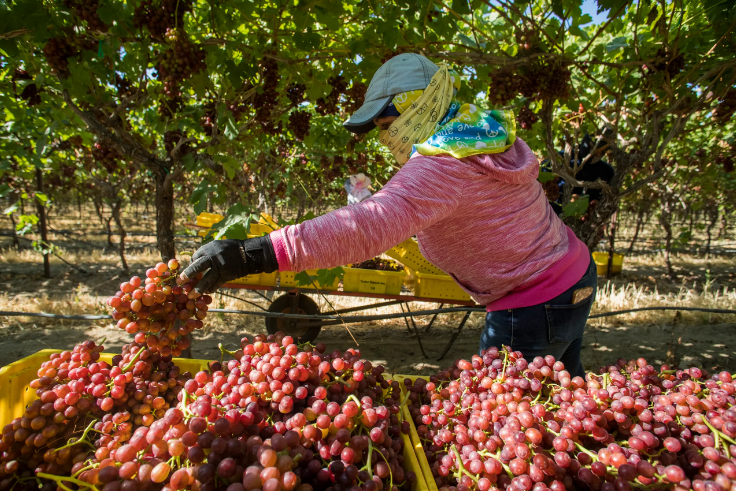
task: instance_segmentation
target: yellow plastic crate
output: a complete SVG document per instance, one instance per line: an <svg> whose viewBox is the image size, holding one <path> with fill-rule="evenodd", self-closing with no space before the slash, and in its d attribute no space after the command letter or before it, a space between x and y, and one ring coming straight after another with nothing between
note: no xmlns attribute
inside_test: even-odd
<svg viewBox="0 0 736 491"><path fill-rule="evenodd" d="M403 271L399 272L389 271L371 270L346 267L343 281L343 291L348 292L373 293L378 294L399 295L406 275Z"/></svg>
<svg viewBox="0 0 736 491"><path fill-rule="evenodd" d="M37 378L37 372L43 362L47 361L52 353L59 353L63 350L45 349L31 355L6 366L0 368L0 386L3 390L0 394L0 426L4 427L15 418L22 416L27 406L37 398L35 391L27 388L31 381ZM401 434L404 445L404 449L402 453L404 460L403 466L406 471L414 472L418 478L410 491L437 491L436 485L432 488L428 486L424 477L425 472L417 458L417 453L410 435ZM184 371L188 371L193 374L200 370L208 368L208 361L203 360L175 358L174 363ZM109 353L102 353L100 359L110 363L115 354ZM403 407L404 414L408 417L408 409ZM412 431L416 432L412 423ZM399 381L403 381L403 377Z"/></svg>
<svg viewBox="0 0 736 491"><path fill-rule="evenodd" d="M445 275L443 271L434 265L423 256L416 241L411 237L398 245L388 250L385 254L394 259L400 262L407 267L416 272L433 274L438 275Z"/></svg>
<svg viewBox="0 0 736 491"><path fill-rule="evenodd" d="M404 419L410 422L410 432L409 436L411 441L411 447L414 451L414 456L421 470L423 480L426 486L428 491L439 491L434 478L429 463L427 459L415 424L411 417L407 404L401 408ZM415 382L419 378L430 379L424 376L408 375L402 375L396 374L391 377L399 382L401 389L401 400L405 400L406 390L403 381L408 378Z"/></svg>
<svg viewBox="0 0 736 491"><path fill-rule="evenodd" d="M298 286L294 276L299 272L280 272L280 287L293 288L291 287L309 289L315 289L314 284L304 286L299 284ZM337 277L332 285L321 285L318 281L314 281L319 289L324 290L337 290L339 284L339 280ZM318 270L314 269L315 270L307 270L307 274L311 276L316 276Z"/></svg>
<svg viewBox="0 0 736 491"><path fill-rule="evenodd" d="M606 252L593 252L592 255L597 267L597 275L606 275L608 267L609 254ZM612 274L620 274L622 270L624 255L616 253L614 253L611 271Z"/></svg>
<svg viewBox="0 0 736 491"><path fill-rule="evenodd" d="M22 416L27 406L37 398L35 391L28 387L31 381L37 378L37 372L43 362L47 361L52 353L59 353L63 350L45 349L31 355L6 366L0 368L0 409L0 426L4 427L15 418ZM203 360L181 359L174 359L175 364L184 371L189 371L193 374L207 367L207 362ZM110 363L115 354L109 353L102 353L100 359Z"/></svg>
<svg viewBox="0 0 736 491"><path fill-rule="evenodd" d="M440 275L417 272L415 284L415 296L425 298L444 299L470 301L470 296L448 275Z"/></svg>
<svg viewBox="0 0 736 491"><path fill-rule="evenodd" d="M414 472L416 476L415 484L412 486L411 491L438 491L433 478L430 484L425 478L427 469L431 478L431 471L420 444L418 451L416 446L411 431L416 435L416 441L419 442L419 438L414 425L411 420L408 408L402 406L399 420L407 419L412 423L409 436L401 432L404 448L402 454L404 458L403 466L404 470ZM383 377L388 380L396 379L403 386L402 382L405 377L400 375L391 375L384 373ZM418 457L419 452L425 462L424 467ZM402 394L405 392L402 387Z"/></svg>
<svg viewBox="0 0 736 491"><path fill-rule="evenodd" d="M229 282L228 283L252 285L275 286L277 281L277 272L273 272L271 273L265 273L249 275Z"/></svg>

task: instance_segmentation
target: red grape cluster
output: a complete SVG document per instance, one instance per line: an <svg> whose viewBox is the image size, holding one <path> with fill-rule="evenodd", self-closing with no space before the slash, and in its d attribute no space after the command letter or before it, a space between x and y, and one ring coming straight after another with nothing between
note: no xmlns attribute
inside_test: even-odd
<svg viewBox="0 0 736 491"><path fill-rule="evenodd" d="M520 81L519 92L524 96L536 100L555 99L566 100L569 96L571 72L564 62L557 60L548 61L540 57L529 63L520 67L519 71Z"/></svg>
<svg viewBox="0 0 736 491"><path fill-rule="evenodd" d="M60 481L74 482L62 476L77 476L81 470L96 474L100 469L93 469L90 460L104 461L131 438L134 426L146 427L164 416L171 404L176 404L176 396L191 375L180 375L170 358L163 357L148 350L129 345L124 347L124 354L115 356L111 365L99 359L104 347L87 340L72 350L53 354L38 368L38 378L32 381L29 388L35 390L39 398L27 407L22 417L17 418L4 427L0 447L0 489L10 489L14 483L32 479L32 489L39 489L34 478L49 479L42 489L54 491Z"/></svg>
<svg viewBox="0 0 736 491"><path fill-rule="evenodd" d="M520 89L520 85L521 81L513 67L509 66L502 66L489 72L489 77L491 78L491 82L488 88L488 98L492 105L504 105L509 101L516 97Z"/></svg>
<svg viewBox="0 0 736 491"><path fill-rule="evenodd" d="M719 98L718 102L713 112L713 117L716 122L721 125L724 125L731 120L731 118L736 111L736 89L729 89L723 97Z"/></svg>
<svg viewBox="0 0 736 491"><path fill-rule="evenodd" d="M178 277L179 263L176 259L172 259L167 263L159 263L153 268L147 269L145 283L137 275L120 285L120 291L107 299L107 305L113 308L112 316L118 327L135 336L135 341L164 356L178 356L191 345L189 335L196 329L201 329L212 299L209 295L200 296L194 289L200 277L184 281Z"/></svg>
<svg viewBox="0 0 736 491"><path fill-rule="evenodd" d="M97 12L99 5L99 0L64 0L64 6L73 11L76 16L81 20L87 22L87 28L92 31L103 32L107 32L108 26L102 21Z"/></svg>
<svg viewBox="0 0 736 491"><path fill-rule="evenodd" d="M342 76L333 76L328 79L328 84L332 86L331 92L325 97L317 98L316 105L316 112L322 116L338 113L338 109L337 105L343 92L347 89L347 84Z"/></svg>
<svg viewBox="0 0 736 491"><path fill-rule="evenodd" d="M286 91L286 95L290 102L293 108L297 106L306 100L305 92L306 88L306 85L299 83L293 83L287 87Z"/></svg>
<svg viewBox="0 0 736 491"><path fill-rule="evenodd" d="M41 103L42 101L40 94L41 90L39 90L37 85L34 83L25 86L20 95L20 99L25 100L30 108Z"/></svg>
<svg viewBox="0 0 736 491"><path fill-rule="evenodd" d="M723 153L719 153L714 159L716 164L720 164L723 168L724 172L729 173L734 172L734 157L735 156Z"/></svg>
<svg viewBox="0 0 736 491"><path fill-rule="evenodd" d="M181 96L179 84L188 79L194 74L199 72L206 68L205 59L206 54L203 48L199 45L190 41L183 32L168 28L165 35L170 47L161 53L159 61L156 67L156 77L164 83L164 90L168 98L172 99Z"/></svg>
<svg viewBox="0 0 736 491"><path fill-rule="evenodd" d="M530 109L528 104L525 104L519 111L517 116L517 120L520 126L524 130L531 130L532 126L538 121L538 116Z"/></svg>
<svg viewBox="0 0 736 491"><path fill-rule="evenodd" d="M459 359L454 367L426 380L405 381L411 413L438 487L446 489L487 491L492 488L514 491L584 489L607 491L627 491L633 488L709 491L731 490L736 477L736 412L733 408L736 387L727 371L709 377L698 368L682 370L664 366L658 371L642 358L602 368L598 376L590 372L585 379L571 376L562 363L549 356L527 362L519 352L490 348L468 361Z"/></svg>
<svg viewBox="0 0 736 491"><path fill-rule="evenodd" d="M154 0L144 0L134 9L133 22L136 28L140 29L146 26L152 38L161 41L169 29L174 29L183 27L184 23L183 19L186 12L192 12L193 0L163 0L160 2L154 2Z"/></svg>
<svg viewBox="0 0 736 491"><path fill-rule="evenodd" d="M308 111L301 111L297 110L292 112L289 116L288 128L293 134L296 140L302 141L309 135L311 115Z"/></svg>
<svg viewBox="0 0 736 491"><path fill-rule="evenodd" d="M91 152L93 157L97 164L102 166L110 175L118 169L118 164L122 157L118 151L115 148L107 146L98 142L94 144Z"/></svg>
<svg viewBox="0 0 736 491"><path fill-rule="evenodd" d="M346 111L350 113L357 111L363 104L367 90L367 86L361 82L354 82L345 94L347 100L343 106Z"/></svg>
<svg viewBox="0 0 736 491"><path fill-rule="evenodd" d="M54 37L49 39L42 49L47 62L53 73L65 76L68 74L68 59L76 54L75 46L71 43L69 38L65 37Z"/></svg>
<svg viewBox="0 0 736 491"><path fill-rule="evenodd" d="M516 29L515 36L521 54L526 55L530 54L538 50L539 44L539 37L537 31L533 28L524 28Z"/></svg>
<svg viewBox="0 0 736 491"><path fill-rule="evenodd" d="M683 52L676 56L666 47L661 47L657 52L654 59L651 64L646 66L651 66L659 72L667 72L671 78L676 75L683 69L685 62Z"/></svg>
<svg viewBox="0 0 736 491"><path fill-rule="evenodd" d="M270 56L266 56L261 61L262 72L261 75L261 83L259 88L253 99L253 105L255 109L255 113L254 117L255 121L261 125L263 131L267 134L277 134L280 130L282 124L275 125L273 119L273 112L276 106L278 99L278 94L277 89L279 81L279 69L278 62Z"/></svg>

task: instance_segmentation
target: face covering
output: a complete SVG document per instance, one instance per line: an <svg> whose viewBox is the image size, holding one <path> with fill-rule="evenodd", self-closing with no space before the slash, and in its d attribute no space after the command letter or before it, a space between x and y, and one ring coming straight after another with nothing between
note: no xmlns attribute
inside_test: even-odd
<svg viewBox="0 0 736 491"><path fill-rule="evenodd" d="M439 69L425 90L418 90L397 94L392 102L401 114L388 129L379 132L379 141L389 148L399 164L404 164L415 152L424 155L451 155L457 159L479 154L503 153L514 143L516 133L515 118L512 111L484 110L473 104L460 104L452 98L460 85L460 76L449 71L445 63L441 63Z"/></svg>

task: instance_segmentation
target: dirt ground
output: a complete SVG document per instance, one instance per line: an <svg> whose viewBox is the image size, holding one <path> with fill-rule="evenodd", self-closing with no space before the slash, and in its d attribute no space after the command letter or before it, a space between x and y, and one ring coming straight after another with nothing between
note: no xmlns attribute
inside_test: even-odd
<svg viewBox="0 0 736 491"><path fill-rule="evenodd" d="M98 314L107 312L103 300L117 290L117 284L135 274L140 275L157 260L151 237L135 236L129 237L129 273L122 272L115 249L108 246L105 235L92 235L102 229L98 219L90 214L80 219L67 216L52 216L51 228L65 231L50 238L62 248L64 259L86 270L85 275L52 257L52 279L42 278L41 256L30 249L27 241L22 241L20 251L11 248L10 237L0 237L0 311L48 312L70 314ZM685 314L675 323L675 311L635 314L591 320L586 331L582 356L586 369L593 369L617 359L643 356L655 364L676 363L685 366L695 365L710 369L736 370L736 322L734 315ZM656 230L652 229L641 247L647 253L627 256L623 275L609 281L599 277L599 294L594 313L650 306L694 306L736 310L736 254L732 241L724 240L716 244L719 254L709 259L684 254L673 260L678 277L674 280L666 276L662 255L657 252ZM481 314L473 314L463 331L444 359L437 361L462 314L448 314L439 317L430 332L425 332L426 316L417 321L426 358L414 334L409 332L403 319L350 325L363 356L373 362L384 364L391 373L432 373L461 357L467 357L476 352L484 318ZM63 321L0 315L0 367L45 348L67 349L82 340L106 338L106 351L117 352L130 336L102 321ZM205 359L220 359L218 344L235 347L242 336L265 332L263 317L211 315L208 319L208 330L194 334L193 357ZM326 343L329 349L345 349L356 346L344 326L324 327L318 340ZM217 296L214 307L252 310L252 306L229 297ZM128 221L129 231L152 231L151 217ZM364 299L328 297L339 308L372 303ZM241 298L266 307L268 302L254 294L244 291L231 291ZM177 250L195 250L198 241L178 237ZM385 307L364 314L398 312L398 308ZM412 309L436 307L431 304L413 304ZM315 300L326 310L326 299L315 296ZM629 245L623 236L619 248L624 249ZM5 236L9 224L0 223ZM177 234L191 233L180 227Z"/></svg>

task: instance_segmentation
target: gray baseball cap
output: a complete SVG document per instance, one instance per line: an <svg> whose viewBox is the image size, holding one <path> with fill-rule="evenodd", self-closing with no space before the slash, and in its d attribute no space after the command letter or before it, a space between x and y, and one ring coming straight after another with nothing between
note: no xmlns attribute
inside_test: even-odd
<svg viewBox="0 0 736 491"><path fill-rule="evenodd" d="M426 89L435 73L439 70L438 66L425 57L415 53L404 53L391 58L376 71L370 83L366 93L363 105L343 123L344 127L351 132L359 134L366 133L375 127L373 121L388 105L396 94L409 91Z"/></svg>

